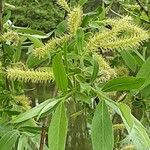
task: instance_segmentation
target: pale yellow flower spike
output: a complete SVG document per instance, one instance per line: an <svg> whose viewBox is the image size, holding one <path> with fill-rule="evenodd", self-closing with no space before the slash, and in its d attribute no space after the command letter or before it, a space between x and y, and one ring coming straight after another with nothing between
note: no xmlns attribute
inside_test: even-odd
<svg viewBox="0 0 150 150"><path fill-rule="evenodd" d="M31 100L27 97L24 95L19 95L17 96L13 96L13 98L16 102L17 103L21 104L23 106L25 110L27 110L31 108L30 103L31 105Z"/></svg>
<svg viewBox="0 0 150 150"><path fill-rule="evenodd" d="M78 28L78 26L79 28L82 22L82 18L83 14L82 8L78 6L79 7L75 7L72 11L71 9L70 14L68 14L68 24L69 30L71 34L75 34Z"/></svg>
<svg viewBox="0 0 150 150"><path fill-rule="evenodd" d="M103 83L117 76L117 75L114 69L109 66L109 65L101 55L95 54L95 58L97 61L100 67L101 72L101 76L98 80L98 82Z"/></svg>
<svg viewBox="0 0 150 150"><path fill-rule="evenodd" d="M114 130L121 130L125 129L125 125L123 124L114 124L113 127Z"/></svg>
<svg viewBox="0 0 150 150"><path fill-rule="evenodd" d="M135 150L135 149L134 145L129 145L124 147L120 150Z"/></svg>
<svg viewBox="0 0 150 150"><path fill-rule="evenodd" d="M40 71L26 70L25 71L17 68L11 68L7 70L7 78L9 78L11 80L18 80L24 82L40 83L45 83L49 82L53 80L53 73L49 71L50 72L46 71L48 72L44 71Z"/></svg>
<svg viewBox="0 0 150 150"><path fill-rule="evenodd" d="M32 53L33 53L34 56L39 58L40 59L46 57L44 56L48 56L48 54L52 51L54 51L57 47L57 45L60 45L66 42L70 39L70 35L66 34L64 36L57 38L58 37L54 38L53 38L47 42L44 46L34 49Z"/></svg>
<svg viewBox="0 0 150 150"><path fill-rule="evenodd" d="M67 11L69 12L70 11L70 7L69 7L67 2L65 1L67 0L57 0L57 3L63 8Z"/></svg>
<svg viewBox="0 0 150 150"><path fill-rule="evenodd" d="M132 22L132 18L131 18L127 16L121 19L109 19L105 21L112 26L112 29L110 30L106 29L103 31L97 33L93 36L91 36L87 44L86 49L87 50L91 51L96 50L99 48L107 50L108 49L112 49L112 50L116 49L120 49L122 50L130 48L134 48L139 47L142 43L142 42L147 40L149 39L149 35L148 32L139 27ZM126 36L121 34L125 32L127 32Z"/></svg>
<svg viewBox="0 0 150 150"><path fill-rule="evenodd" d="M18 45L20 39L18 33L13 31L9 31L5 33L2 35L2 40L6 42L12 42L13 45Z"/></svg>

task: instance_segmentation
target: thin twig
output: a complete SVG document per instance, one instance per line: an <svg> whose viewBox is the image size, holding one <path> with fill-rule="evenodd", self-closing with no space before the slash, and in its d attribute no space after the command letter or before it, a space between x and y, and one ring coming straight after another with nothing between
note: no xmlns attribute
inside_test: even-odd
<svg viewBox="0 0 150 150"><path fill-rule="evenodd" d="M40 145L39 150L43 150L44 148L44 146L46 138L46 129L49 119L50 118L46 117L43 119L43 122L41 134ZM52 97L56 97L58 92L58 89L55 85L54 87L54 91L53 89Z"/></svg>
<svg viewBox="0 0 150 150"><path fill-rule="evenodd" d="M43 150L45 142L46 132L45 126L46 128L47 124L47 120L48 122L47 116L45 119L44 117L42 128L41 134L40 145L39 150Z"/></svg>
<svg viewBox="0 0 150 150"><path fill-rule="evenodd" d="M141 11L142 9L146 14L149 18L149 14L147 9L145 8L140 0L136 0L137 4L141 7Z"/></svg>
<svg viewBox="0 0 150 150"><path fill-rule="evenodd" d="M2 27L3 27L2 23L3 11L3 0L0 0L0 33L2 33Z"/></svg>

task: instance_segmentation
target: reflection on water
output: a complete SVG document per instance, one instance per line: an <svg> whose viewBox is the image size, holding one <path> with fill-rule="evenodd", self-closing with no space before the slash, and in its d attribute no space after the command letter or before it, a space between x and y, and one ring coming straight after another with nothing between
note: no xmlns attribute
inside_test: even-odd
<svg viewBox="0 0 150 150"><path fill-rule="evenodd" d="M91 140L90 137L89 132L87 127L87 123L85 114L83 110L83 108L80 103L76 103L73 101L68 104L68 114L77 114L75 115L68 115L71 116L69 120L69 126L67 139L66 150L92 150ZM80 113L77 113L78 112Z"/></svg>

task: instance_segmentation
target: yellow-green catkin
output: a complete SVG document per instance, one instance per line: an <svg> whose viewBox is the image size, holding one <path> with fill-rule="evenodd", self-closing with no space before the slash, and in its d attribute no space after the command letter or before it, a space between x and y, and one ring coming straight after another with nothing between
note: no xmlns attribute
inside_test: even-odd
<svg viewBox="0 0 150 150"><path fill-rule="evenodd" d="M70 10L70 8L66 0L57 0L58 5L59 5L67 11L69 12Z"/></svg>
<svg viewBox="0 0 150 150"><path fill-rule="evenodd" d="M83 14L82 8L79 6L77 7L76 7L70 11L70 14L69 12L68 16L67 22L68 20L68 26L70 34L75 34L78 28L78 26L79 28L82 22L82 18Z"/></svg>
<svg viewBox="0 0 150 150"><path fill-rule="evenodd" d="M51 82L53 79L53 73L49 71L50 72L46 71L48 72L44 71L31 70L27 69L29 70L23 70L16 68L10 68L8 69L7 70L7 78L11 80L16 80L24 82L40 83L44 83Z"/></svg>
<svg viewBox="0 0 150 150"><path fill-rule="evenodd" d="M123 124L114 124L113 127L114 130L121 130L125 129L125 125Z"/></svg>
<svg viewBox="0 0 150 150"><path fill-rule="evenodd" d="M7 31L9 32L5 32L2 36L2 40L11 44L11 42L14 46L18 45L18 44L20 40L18 33L13 31Z"/></svg>
<svg viewBox="0 0 150 150"><path fill-rule="evenodd" d="M149 35L147 31L146 31L134 24L131 17L126 16L121 19L109 19L105 22L112 26L112 29L105 29L102 31L100 31L93 36L92 35L87 43L87 45L86 49L92 51L98 50L98 48L100 48L106 50L111 50L109 49L116 50L124 50L130 48L136 48L140 46L143 42L149 39Z"/></svg>
<svg viewBox="0 0 150 150"><path fill-rule="evenodd" d="M123 6L128 9L133 10L140 10L140 6L136 4L124 4Z"/></svg>
<svg viewBox="0 0 150 150"><path fill-rule="evenodd" d="M121 149L122 150L135 150L135 146L133 145L128 145L126 146Z"/></svg>
<svg viewBox="0 0 150 150"><path fill-rule="evenodd" d="M33 53L34 56L40 59L41 59L49 55L50 52L54 51L57 47L58 45L61 46L61 44L65 43L66 42L70 39L70 35L67 34L63 35L63 36L50 39L44 46L40 47L34 49L32 53Z"/></svg>
<svg viewBox="0 0 150 150"><path fill-rule="evenodd" d="M95 58L97 61L99 65L100 69L100 73L101 75L99 79L97 80L101 83L105 82L111 79L116 77L117 75L114 69L109 66L109 65L101 55L95 54Z"/></svg>
<svg viewBox="0 0 150 150"><path fill-rule="evenodd" d="M25 110L27 110L31 108L30 103L31 105L31 102L30 98L25 96L26 95L19 95L17 96L13 96L13 100L14 99L16 103L20 104Z"/></svg>
<svg viewBox="0 0 150 150"><path fill-rule="evenodd" d="M123 66L120 66L115 68L115 72L117 73L117 76L128 76L129 74L129 69Z"/></svg>

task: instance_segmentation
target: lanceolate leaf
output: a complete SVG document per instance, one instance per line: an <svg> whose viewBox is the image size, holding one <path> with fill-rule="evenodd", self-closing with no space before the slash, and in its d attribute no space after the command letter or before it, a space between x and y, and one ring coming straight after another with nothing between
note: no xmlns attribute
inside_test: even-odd
<svg viewBox="0 0 150 150"><path fill-rule="evenodd" d="M48 99L50 100L46 100L46 101L31 109L27 111L26 112L19 115L13 120L13 123L17 123L25 121L34 117L40 114L41 116L41 110L43 114L44 113L48 111L54 107L58 102L58 100L52 101L52 99ZM43 112L42 110L45 106L49 105L49 108L45 109L44 110Z"/></svg>
<svg viewBox="0 0 150 150"><path fill-rule="evenodd" d="M59 104L54 114L53 114L51 122L49 127L48 136L48 140L49 150L65 150L66 138L67 134L67 130L68 122L65 109L64 103L63 102Z"/></svg>
<svg viewBox="0 0 150 150"><path fill-rule="evenodd" d="M63 64L62 57L61 53L57 54L56 55L53 59L52 65L55 79L56 81L56 83L61 91L66 92L67 90L68 85L68 81L65 69Z"/></svg>
<svg viewBox="0 0 150 150"><path fill-rule="evenodd" d="M18 141L18 145L17 150L27 150L28 140L28 139L25 135L21 135Z"/></svg>
<svg viewBox="0 0 150 150"><path fill-rule="evenodd" d="M150 72L150 57L149 57L142 66L137 74L137 77L142 78L146 78L146 77Z"/></svg>
<svg viewBox="0 0 150 150"><path fill-rule="evenodd" d="M92 75L91 80L92 83L96 78L98 74L99 70L99 65L97 61L95 59L94 62L94 66Z"/></svg>
<svg viewBox="0 0 150 150"><path fill-rule="evenodd" d="M17 139L19 135L18 131L14 130L13 131L7 132L0 140L0 149L3 150L11 150L15 144Z"/></svg>
<svg viewBox="0 0 150 150"><path fill-rule="evenodd" d="M92 123L92 133L91 137L92 135L92 140L93 150L111 150L113 149L113 145L114 141L113 139L112 124L109 113L108 114L108 110L104 100L102 100L102 102L98 104L97 108L96 109Z"/></svg>
<svg viewBox="0 0 150 150"><path fill-rule="evenodd" d="M148 58L142 66L137 74L137 77L144 78L146 79L145 82L141 88L142 89L149 85L150 83L150 58Z"/></svg>
<svg viewBox="0 0 150 150"><path fill-rule="evenodd" d="M130 109L127 105L122 103L122 104L119 105L120 113L120 114L127 129L131 139L132 139L133 143L135 146L137 150L149 150L150 144L150 140L147 133L146 134L146 130L142 124L131 114L131 110Z"/></svg>
<svg viewBox="0 0 150 150"><path fill-rule="evenodd" d="M122 51L120 52L122 57L126 64L131 70L135 72L136 71L137 63L133 56L131 55L129 51Z"/></svg>
<svg viewBox="0 0 150 150"><path fill-rule="evenodd" d="M134 122L132 117L130 108L126 105L122 103L120 103L119 106L119 108L121 112L121 116L123 120L128 128L129 129L133 127Z"/></svg>
<svg viewBox="0 0 150 150"><path fill-rule="evenodd" d="M140 88L144 83L145 81L146 80L142 78L128 77L121 77L119 78L113 79L109 81L103 86L102 91L106 92L115 91L129 90L136 89Z"/></svg>
<svg viewBox="0 0 150 150"><path fill-rule="evenodd" d="M47 59L47 57L39 60L38 58L33 56L33 54L30 54L28 57L28 58L26 62L26 63L29 69L30 68L35 68L33 67L37 66L43 62Z"/></svg>
<svg viewBox="0 0 150 150"><path fill-rule="evenodd" d="M82 28L80 28L77 30L76 41L78 51L82 51L84 44L84 32Z"/></svg>

